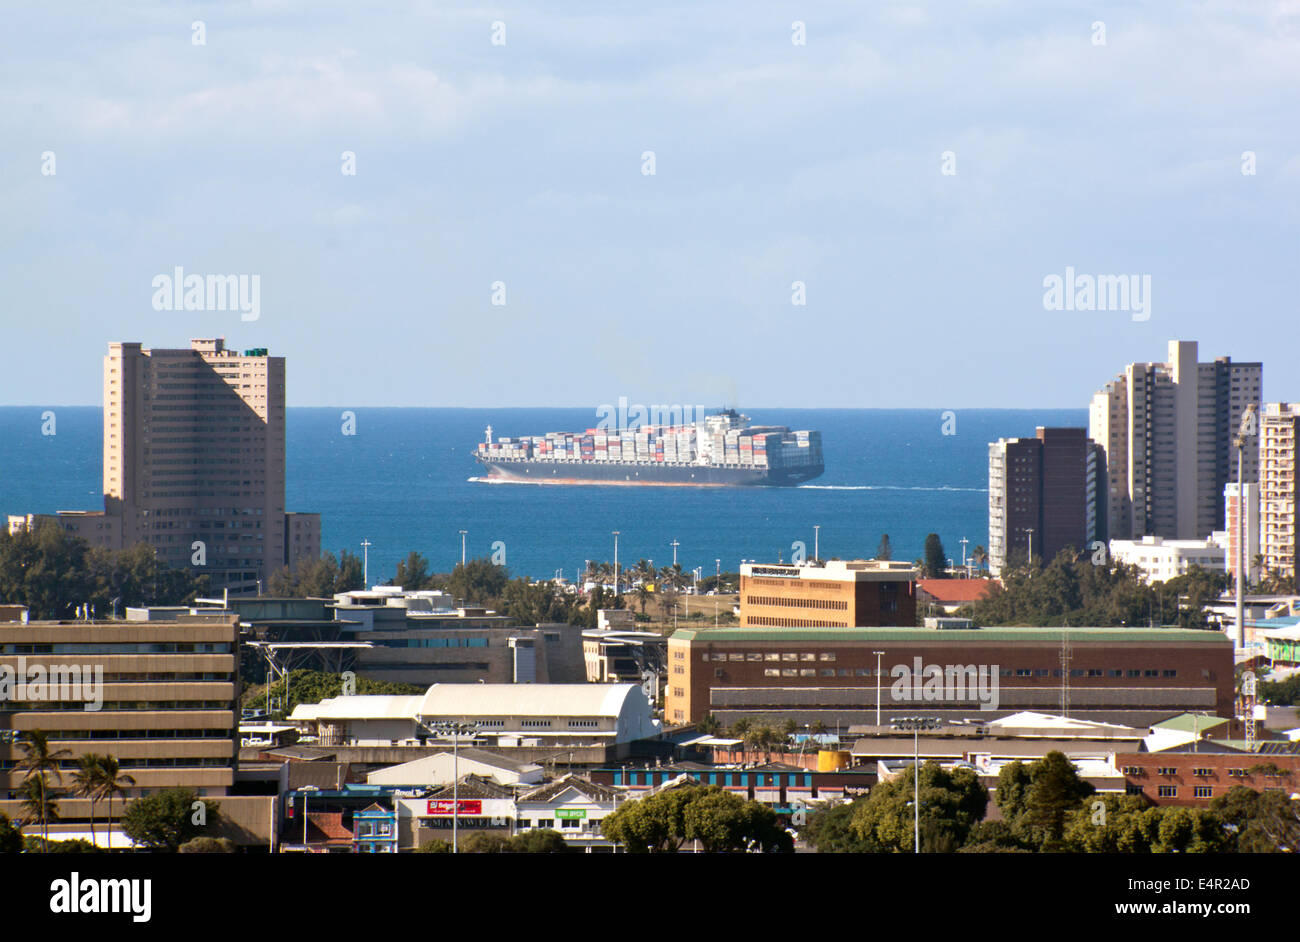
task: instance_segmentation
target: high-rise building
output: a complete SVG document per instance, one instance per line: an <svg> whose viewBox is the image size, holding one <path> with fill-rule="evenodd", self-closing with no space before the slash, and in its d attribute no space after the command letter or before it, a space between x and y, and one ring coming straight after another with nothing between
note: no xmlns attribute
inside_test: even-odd
<svg viewBox="0 0 1300 942"><path fill-rule="evenodd" d="M285 358L268 356L267 349L227 350L223 338L192 339L189 349L148 349L138 343L112 342L104 359L103 412L103 512L61 512L54 517L63 528L96 544L117 549L148 542L169 567L197 569L210 575L211 588L239 593L256 591L276 571L320 556L320 515L285 512ZM10 517L10 528L33 525L40 515Z"/></svg>
<svg viewBox="0 0 1300 942"><path fill-rule="evenodd" d="M1203 538L1215 530L1224 518L1224 486L1236 476L1236 447L1232 444L1244 412L1252 404L1258 411L1262 386L1262 363L1235 363L1226 357L1200 364L1197 342L1170 341L1167 363L1130 363L1119 376L1094 395L1091 403L1089 434L1105 451L1107 472L1107 514L1109 535L1117 539L1139 539L1147 534L1180 539ZM1249 447L1243 457L1243 471L1246 482L1258 481L1258 455Z"/></svg>
<svg viewBox="0 0 1300 942"><path fill-rule="evenodd" d="M1244 520L1245 538L1243 542L1244 550L1245 568L1248 575L1247 582L1252 583L1258 580L1261 574L1255 561L1260 552L1260 485L1249 483L1244 485ZM1237 546L1239 533L1238 508L1238 484L1234 482L1226 485L1224 490L1225 508L1224 528L1221 541L1225 550L1226 570L1235 581L1237 564Z"/></svg>
<svg viewBox="0 0 1300 942"><path fill-rule="evenodd" d="M1297 538L1297 504L1300 499L1297 482L1300 478L1300 453L1297 449L1297 436L1300 431L1300 404L1269 403L1263 411L1259 425L1260 501L1260 546L1266 573L1275 572L1295 583L1300 569L1300 555Z"/></svg>
<svg viewBox="0 0 1300 942"><path fill-rule="evenodd" d="M1083 552L1095 541L1106 542L1105 515L1098 506L1105 473L1103 451L1079 428L1038 428L1035 438L1003 439L989 444L989 560L991 572L996 575L1012 561L1026 559L1031 549L1035 556L1048 561L1067 546Z"/></svg>

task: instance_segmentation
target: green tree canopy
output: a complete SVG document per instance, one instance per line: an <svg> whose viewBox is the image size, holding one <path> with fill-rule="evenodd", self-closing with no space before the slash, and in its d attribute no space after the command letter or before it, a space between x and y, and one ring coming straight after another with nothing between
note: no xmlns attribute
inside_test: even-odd
<svg viewBox="0 0 1300 942"><path fill-rule="evenodd" d="M121 820L122 831L133 841L155 850L176 852L181 845L202 834L204 828L211 828L219 817L219 804L209 798L204 798L206 825L195 824L194 803L200 800L194 790L187 788L173 788L137 798L128 803Z"/></svg>
<svg viewBox="0 0 1300 942"><path fill-rule="evenodd" d="M944 769L937 762L929 761L922 765L920 771L920 809L922 850L928 852L954 851L964 843L972 826L984 816L988 799L987 792L974 771L968 768ZM858 839L883 851L910 852L914 846L914 766L909 764L898 776L876 785L864 801L858 802L850 824Z"/></svg>
<svg viewBox="0 0 1300 942"><path fill-rule="evenodd" d="M1039 851L1060 851L1068 813L1095 791L1092 785L1080 778L1076 769L1063 752L1053 751L1027 766L1018 762L1005 766L1000 774L995 801L1016 838L1025 845Z"/></svg>
<svg viewBox="0 0 1300 942"><path fill-rule="evenodd" d="M924 563L926 575L931 578L942 578L946 576L947 564L947 556L940 538L937 533L929 533L925 539L924 546Z"/></svg>
<svg viewBox="0 0 1300 942"><path fill-rule="evenodd" d="M699 841L702 850L712 853L731 853L752 850L767 853L793 851L793 839L781 825L774 811L759 803L745 800L718 786L688 785L627 802L602 821L602 832L632 853L675 853L686 841Z"/></svg>

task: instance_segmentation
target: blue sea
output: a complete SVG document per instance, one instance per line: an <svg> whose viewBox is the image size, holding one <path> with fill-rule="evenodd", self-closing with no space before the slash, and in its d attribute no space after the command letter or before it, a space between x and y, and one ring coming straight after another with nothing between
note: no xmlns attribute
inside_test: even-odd
<svg viewBox="0 0 1300 942"><path fill-rule="evenodd" d="M673 562L673 540L682 569L735 570L742 559L789 560L796 540L814 550L814 525L819 525L822 557L873 556L883 532L890 535L896 560L920 558L926 533L939 533L949 557L960 562L964 536L968 551L987 543L987 444L1000 437L1031 436L1038 425L1086 426L1087 410L958 410L946 436L940 410L747 410L755 422L822 430L826 468L824 476L800 488L715 489L485 484L471 481L480 468L470 455L490 422L497 437L589 428L595 423L591 409L489 409L379 408L355 410L355 435L344 435L341 409L289 408L287 421L287 509L322 513L324 550L361 552L361 542L368 539L371 583L391 579L398 561L414 548L429 558L433 571L447 571L461 559L461 529L467 530L468 555L489 556L497 540L504 545L506 565L514 575L574 577L587 560L613 560L613 530L620 530L619 558L625 565L646 557L659 566ZM0 513L51 512L62 509L101 509L102 411L95 407L55 407L53 436L42 434L43 407L0 407Z"/></svg>

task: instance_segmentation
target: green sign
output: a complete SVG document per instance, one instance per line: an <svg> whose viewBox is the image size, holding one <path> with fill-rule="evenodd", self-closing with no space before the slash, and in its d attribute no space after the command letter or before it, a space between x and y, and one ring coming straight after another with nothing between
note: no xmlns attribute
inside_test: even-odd
<svg viewBox="0 0 1300 942"><path fill-rule="evenodd" d="M585 809L559 809L555 812L557 819L565 820L581 820L586 818L587 812Z"/></svg>

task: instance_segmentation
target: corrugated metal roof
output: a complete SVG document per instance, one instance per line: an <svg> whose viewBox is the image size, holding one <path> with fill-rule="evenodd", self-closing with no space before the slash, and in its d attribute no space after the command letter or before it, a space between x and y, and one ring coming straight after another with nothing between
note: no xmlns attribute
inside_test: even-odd
<svg viewBox="0 0 1300 942"><path fill-rule="evenodd" d="M642 690L637 684L435 684L428 689L417 709L423 718L443 716L471 716L475 717L536 715L543 716L619 716L628 697Z"/></svg>
<svg viewBox="0 0 1300 942"><path fill-rule="evenodd" d="M1059 645L1063 634L1072 642L1133 643L1197 643L1231 645L1230 640L1222 631L1166 628L1066 627L1008 627L973 629L942 629L891 627L869 628L826 627L810 628L766 628L762 627L679 629L670 636L670 640L710 642L853 642L898 642L967 644L973 642L1032 642Z"/></svg>

